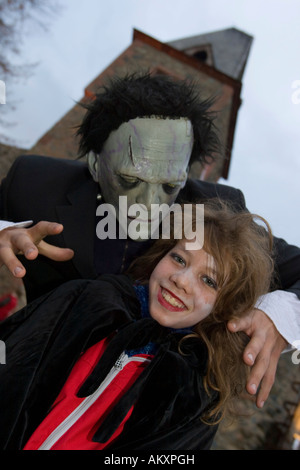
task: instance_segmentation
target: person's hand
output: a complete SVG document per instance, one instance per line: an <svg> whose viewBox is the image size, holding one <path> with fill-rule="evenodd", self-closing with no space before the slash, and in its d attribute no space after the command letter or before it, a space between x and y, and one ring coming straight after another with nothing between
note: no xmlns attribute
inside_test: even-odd
<svg viewBox="0 0 300 470"><path fill-rule="evenodd" d="M256 405L260 408L263 406L269 395L271 389L275 380L277 365L281 353L286 347L288 343L280 334L271 320L264 312L258 309L253 309L251 312L242 318L233 320L227 323L228 329L232 332L243 331L251 338L245 349L243 355L244 362L251 367L250 375L246 385L247 391L253 395L257 393L256 400Z"/></svg>
<svg viewBox="0 0 300 470"><path fill-rule="evenodd" d="M26 270L16 255L23 254L29 260L35 260L39 254L41 254L55 261L66 261L70 259L74 256L73 250L66 248L62 248L51 245L45 242L43 238L50 235L56 235L62 232L63 228L61 224L46 221L42 221L29 228L24 228L10 227L0 231L0 266L5 265L12 274L18 278L22 278L26 274Z"/></svg>

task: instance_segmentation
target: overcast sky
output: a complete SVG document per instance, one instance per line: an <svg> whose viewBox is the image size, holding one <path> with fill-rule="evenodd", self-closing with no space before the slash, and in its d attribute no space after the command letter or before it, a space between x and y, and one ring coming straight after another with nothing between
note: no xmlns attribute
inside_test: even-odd
<svg viewBox="0 0 300 470"><path fill-rule="evenodd" d="M284 238L291 243L300 245L300 79L300 0L88 0L59 0L63 10L50 22L48 33L34 27L27 36L22 48L22 61L39 62L32 76L7 90L7 95L17 103L17 110L8 117L16 124L8 129L0 129L0 133L15 139L17 146L29 148L82 97L84 88L132 43L133 28L137 29L163 42L232 27L237 28L255 37L243 78L242 95L243 102L238 115L229 178L222 182L239 188L244 192L248 209L263 216L270 222L275 235Z"/></svg>

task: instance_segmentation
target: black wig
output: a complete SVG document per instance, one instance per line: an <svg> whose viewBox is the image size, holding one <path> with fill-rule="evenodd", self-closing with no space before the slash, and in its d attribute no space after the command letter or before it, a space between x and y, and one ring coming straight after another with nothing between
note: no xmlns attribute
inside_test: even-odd
<svg viewBox="0 0 300 470"><path fill-rule="evenodd" d="M109 84L96 94L94 99L91 103L82 105L88 110L76 134L80 137L79 147L80 156L85 156L90 150L99 155L104 143L112 131L118 129L121 124L135 118L142 117L158 116L164 118L188 118L192 124L194 136L194 143L190 161L191 165L194 161L205 162L211 162L220 151L220 143L214 122L214 116L210 109L213 103L211 99L201 101L194 85L183 81L178 81L164 75L139 74L135 73L122 78L118 77L111 79Z"/></svg>

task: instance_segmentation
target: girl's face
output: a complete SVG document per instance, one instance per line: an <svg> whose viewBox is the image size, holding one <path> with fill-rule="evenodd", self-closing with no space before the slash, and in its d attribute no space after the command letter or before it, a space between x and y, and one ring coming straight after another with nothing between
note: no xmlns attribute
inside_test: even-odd
<svg viewBox="0 0 300 470"><path fill-rule="evenodd" d="M216 269L213 257L202 249L198 250L186 250L186 241L182 240L177 243L175 247L162 258L152 273L149 283L149 300L150 314L157 322L166 327L177 328L175 329L191 327L208 316L211 312L214 306L217 296L218 290Z"/></svg>

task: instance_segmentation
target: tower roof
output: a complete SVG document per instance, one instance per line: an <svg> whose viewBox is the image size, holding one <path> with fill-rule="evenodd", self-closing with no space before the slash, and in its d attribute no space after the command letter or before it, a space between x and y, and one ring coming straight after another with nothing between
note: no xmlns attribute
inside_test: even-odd
<svg viewBox="0 0 300 470"><path fill-rule="evenodd" d="M204 34L184 38L168 42L169 45L189 55L197 56L201 50L209 56L207 62L218 70L235 79L241 80L245 67L253 39L253 37L233 27L233 28L226 29ZM209 53L211 48L211 54Z"/></svg>

